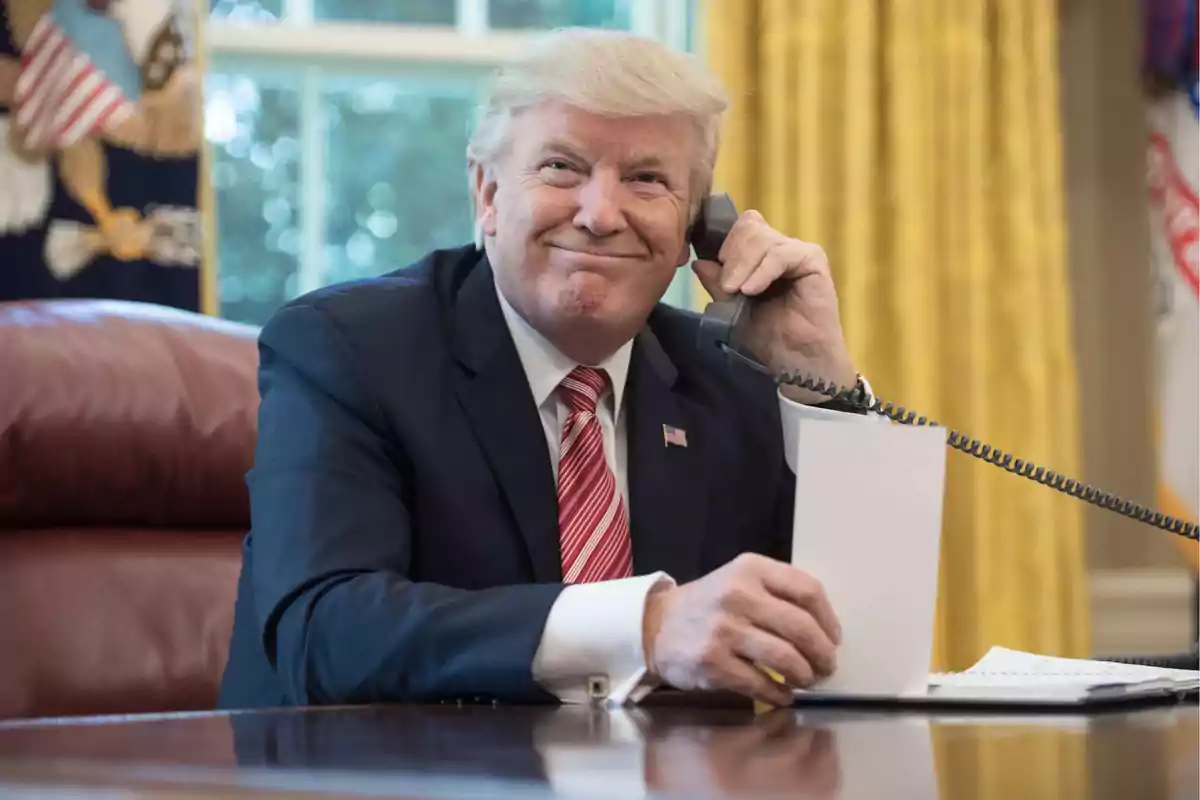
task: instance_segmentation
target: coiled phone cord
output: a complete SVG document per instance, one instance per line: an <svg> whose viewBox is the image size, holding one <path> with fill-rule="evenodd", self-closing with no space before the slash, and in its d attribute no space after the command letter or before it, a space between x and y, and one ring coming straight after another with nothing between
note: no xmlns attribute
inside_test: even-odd
<svg viewBox="0 0 1200 800"><path fill-rule="evenodd" d="M1081 500L1189 539L1200 541L1200 536L1196 523L1168 516L1024 460L1015 458L1010 454L951 429L948 434L949 446L1005 470ZM847 403L863 412L881 414L898 423L910 425L939 427L939 423L895 405L878 399L870 400L860 388L846 389L820 379L814 379L791 371L773 376L776 383L801 387ZM744 356L729 348L723 347L726 351L748 361Z"/></svg>
<svg viewBox="0 0 1200 800"><path fill-rule="evenodd" d="M852 390L790 372L776 375L764 365L728 344L749 300L742 294L729 300L710 303L701 319L697 338L701 347L715 344L720 350L751 367L772 377L776 383L798 386L847 403L863 412L881 414L900 424L940 427L938 423L889 402L869 400L859 387ZM947 443L958 450L998 467L1081 500L1189 539L1200 541L1195 523L1165 515L1013 456L950 429ZM720 194L705 199L690 236L698 257L717 262L722 244L738 218L738 212L728 195Z"/></svg>

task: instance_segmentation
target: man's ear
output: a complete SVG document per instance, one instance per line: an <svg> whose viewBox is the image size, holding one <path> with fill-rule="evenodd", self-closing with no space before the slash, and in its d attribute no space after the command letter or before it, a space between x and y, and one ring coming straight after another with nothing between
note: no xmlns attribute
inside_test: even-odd
<svg viewBox="0 0 1200 800"><path fill-rule="evenodd" d="M478 228L484 236L491 236L495 234L496 226L495 198L497 187L494 169L477 163L472 166L473 193L475 198L475 214Z"/></svg>
<svg viewBox="0 0 1200 800"><path fill-rule="evenodd" d="M685 220L685 225L683 233L683 239L680 252L676 260L676 265L679 269L689 264L693 257L691 241L698 213L698 208L688 210Z"/></svg>
<svg viewBox="0 0 1200 800"><path fill-rule="evenodd" d="M681 244L681 248L676 260L676 266L680 268L688 264L691 260L693 255L691 244L691 239L694 221L689 215L689 220L686 224L683 233L683 239Z"/></svg>
<svg viewBox="0 0 1200 800"><path fill-rule="evenodd" d="M680 268L687 265L692 260L692 254L691 245L689 239L685 238L679 255L677 259L676 265Z"/></svg>

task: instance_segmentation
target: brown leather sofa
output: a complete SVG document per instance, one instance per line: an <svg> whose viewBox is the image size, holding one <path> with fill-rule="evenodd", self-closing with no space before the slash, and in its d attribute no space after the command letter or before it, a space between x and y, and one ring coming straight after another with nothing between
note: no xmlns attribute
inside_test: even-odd
<svg viewBox="0 0 1200 800"><path fill-rule="evenodd" d="M212 709L226 657L240 563L240 543L250 521L244 475L251 465L257 421L257 329L164 307L116 301L56 300L0 304L0 718Z"/></svg>

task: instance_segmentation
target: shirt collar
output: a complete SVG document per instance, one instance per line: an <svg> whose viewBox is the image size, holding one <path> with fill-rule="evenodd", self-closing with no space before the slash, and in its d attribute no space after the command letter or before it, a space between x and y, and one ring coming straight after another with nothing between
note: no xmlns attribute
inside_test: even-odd
<svg viewBox="0 0 1200 800"><path fill-rule="evenodd" d="M504 317L531 388L536 405L540 408L547 399L551 398L562 381L578 364L563 354L523 318L510 304L497 283L496 291ZM613 417L615 422L619 415L631 357L632 343L631 339L602 362L594 366L604 371L609 379L613 401Z"/></svg>

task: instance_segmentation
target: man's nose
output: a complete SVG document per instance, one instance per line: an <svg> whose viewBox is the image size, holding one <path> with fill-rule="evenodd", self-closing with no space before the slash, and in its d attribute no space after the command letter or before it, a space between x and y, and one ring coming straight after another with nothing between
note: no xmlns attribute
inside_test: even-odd
<svg viewBox="0 0 1200 800"><path fill-rule="evenodd" d="M595 174L579 188L578 202L579 206L573 222L576 226L588 230L593 236L609 236L625 230L628 225L622 205L621 193L624 188L619 179L600 174Z"/></svg>

